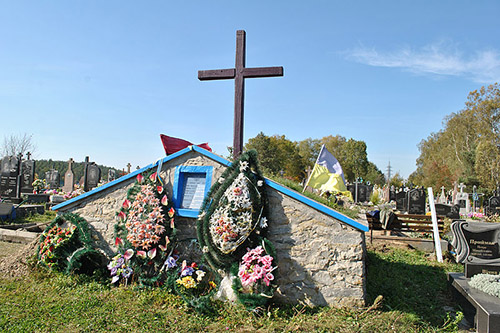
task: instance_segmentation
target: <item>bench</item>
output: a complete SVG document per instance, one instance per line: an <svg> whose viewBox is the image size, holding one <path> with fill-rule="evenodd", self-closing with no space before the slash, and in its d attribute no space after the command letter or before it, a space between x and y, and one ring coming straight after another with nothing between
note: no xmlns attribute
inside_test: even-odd
<svg viewBox="0 0 500 333"><path fill-rule="evenodd" d="M432 233L433 231L432 219L431 215L405 214L395 214L396 217L388 227L387 230L383 228L378 216L372 216L368 213L366 213L367 221L370 229L370 233L371 239L373 236L373 230L382 230L400 232L409 232ZM445 216L437 216L438 229L441 234L444 230L444 222Z"/></svg>

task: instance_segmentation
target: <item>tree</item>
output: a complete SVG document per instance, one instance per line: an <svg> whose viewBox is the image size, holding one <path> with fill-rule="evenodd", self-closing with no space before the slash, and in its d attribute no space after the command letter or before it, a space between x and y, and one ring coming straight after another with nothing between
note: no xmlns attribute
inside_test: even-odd
<svg viewBox="0 0 500 333"><path fill-rule="evenodd" d="M367 168L367 172L363 178L367 181L369 181L373 184L380 185L378 186L383 186L385 182L385 177L383 173L374 163L370 162L368 162Z"/></svg>
<svg viewBox="0 0 500 333"><path fill-rule="evenodd" d="M419 144L420 155L417 161L417 169L416 174L426 187L431 186L438 189L442 186L451 187L454 181L463 182L469 186L478 185L483 188L492 189L496 186L500 156L498 150L500 143L500 88L497 83L470 93L466 102L466 107L462 110L445 117L443 124L444 128L437 133L433 133Z"/></svg>
<svg viewBox="0 0 500 333"><path fill-rule="evenodd" d="M2 152L1 150L2 157L9 156L16 156L19 154L34 153L36 147L32 139L32 135L25 134L21 135L15 135L5 136L2 147Z"/></svg>

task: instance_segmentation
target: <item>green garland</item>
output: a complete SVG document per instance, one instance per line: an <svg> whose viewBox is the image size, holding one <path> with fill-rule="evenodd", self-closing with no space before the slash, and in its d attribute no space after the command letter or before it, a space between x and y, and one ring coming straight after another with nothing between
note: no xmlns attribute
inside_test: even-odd
<svg viewBox="0 0 500 333"><path fill-rule="evenodd" d="M112 275L118 276L115 269L120 258L128 252L132 257L125 256L123 260L130 269L121 276L127 276L126 281L130 277L132 281L137 281L141 287L162 286L167 281L168 269L166 262L174 254L176 242L176 233L174 215L175 211L168 201L165 186L157 173L152 170L143 174L139 174L134 185L127 193L127 197L117 215L119 221L115 226L116 243L118 247L118 253L108 267L112 271ZM118 281L115 277L114 282Z"/></svg>
<svg viewBox="0 0 500 333"><path fill-rule="evenodd" d="M104 271L106 259L105 255L96 249L88 224L85 219L76 214L68 213L56 217L46 228L40 237L40 241L36 251L39 264L46 267L69 274L73 272L78 273L83 273L89 275Z"/></svg>
<svg viewBox="0 0 500 333"><path fill-rule="evenodd" d="M203 251L205 259L218 274L224 272L236 277L233 281L232 287L236 294L239 301L249 309L254 310L265 305L273 295L276 288L276 284L260 280L252 283L253 288L243 287L239 274L241 260L252 247L256 251L261 245L263 253L272 257L274 268L276 268L276 252L271 242L265 238L267 228L268 201L264 185L265 180L261 174L255 149L243 154L223 173L218 182L212 186L201 208L201 213L197 222L197 231L198 241ZM269 276L274 280L274 274ZM269 270L271 265L266 266Z"/></svg>
<svg viewBox="0 0 500 333"><path fill-rule="evenodd" d="M209 264L216 270L221 270L228 271L233 263L241 258L244 253L246 248L255 246L259 241L257 236L264 236L265 232L258 220L267 215L267 196L263 186L264 180L261 174L257 159L257 154L255 150L252 150L243 154L226 169L220 178L220 181L214 184L210 190L200 210L202 212L197 222L197 233L198 241L204 253L204 257ZM229 204L225 195L227 190L237 179L242 173L247 180L249 193L252 204L252 223L254 223L253 230L248 236L243 243L238 246L233 252L225 253L214 244L213 238L210 233L211 224L210 220L215 211L219 208Z"/></svg>

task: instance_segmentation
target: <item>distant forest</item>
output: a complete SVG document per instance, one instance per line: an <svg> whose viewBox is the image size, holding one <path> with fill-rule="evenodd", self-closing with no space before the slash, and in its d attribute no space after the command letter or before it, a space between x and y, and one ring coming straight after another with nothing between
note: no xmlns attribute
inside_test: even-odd
<svg viewBox="0 0 500 333"><path fill-rule="evenodd" d="M68 161L55 161L51 159L47 160L35 160L35 173L38 177L36 178L45 179L45 173L50 170L53 169L58 171L60 175L60 179L62 184L64 181L64 176L68 168ZM84 174L84 162L73 162L72 166L72 170L74 174L75 183L79 183ZM123 174L122 170L118 170L107 166L98 165L101 170L101 181L108 181L108 169L114 169L117 171L116 176L118 178Z"/></svg>

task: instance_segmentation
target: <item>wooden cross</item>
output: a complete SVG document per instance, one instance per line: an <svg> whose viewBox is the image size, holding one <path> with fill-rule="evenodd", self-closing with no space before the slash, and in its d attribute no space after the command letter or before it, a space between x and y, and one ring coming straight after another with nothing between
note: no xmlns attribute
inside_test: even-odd
<svg viewBox="0 0 500 333"><path fill-rule="evenodd" d="M235 79L234 122L233 153L233 157L237 157L241 154L243 146L243 129L244 107L244 78L269 77L274 77L283 76L283 67L271 67L245 68L246 38L246 32L243 30L238 30L236 34L236 51L235 68L211 70L202 70L198 71L198 77L200 81L207 80Z"/></svg>
<svg viewBox="0 0 500 333"><path fill-rule="evenodd" d="M127 165L127 173L130 173L131 171L131 166L132 166L129 162Z"/></svg>
<svg viewBox="0 0 500 333"><path fill-rule="evenodd" d="M29 152L27 152L27 158L29 161L32 154Z"/></svg>

